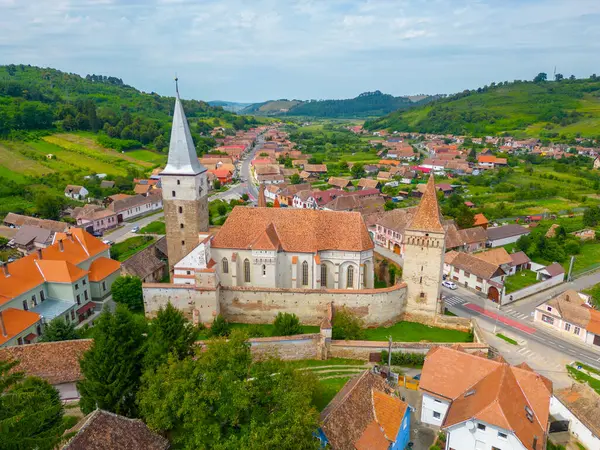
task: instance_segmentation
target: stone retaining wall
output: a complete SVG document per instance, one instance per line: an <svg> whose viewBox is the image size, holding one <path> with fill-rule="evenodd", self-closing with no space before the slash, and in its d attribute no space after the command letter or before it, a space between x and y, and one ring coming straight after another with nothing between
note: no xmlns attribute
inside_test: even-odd
<svg viewBox="0 0 600 450"><path fill-rule="evenodd" d="M384 350L388 350L389 342L381 341L348 341L332 340L329 349L329 357L334 358L343 358L358 359L368 361L370 353L379 353ZM450 347L458 344L454 343L422 343L418 342L412 343L392 342L392 352L413 353L427 353L433 346L441 346ZM461 343L459 344L467 353L483 352L487 354L489 349L489 345L482 343Z"/></svg>

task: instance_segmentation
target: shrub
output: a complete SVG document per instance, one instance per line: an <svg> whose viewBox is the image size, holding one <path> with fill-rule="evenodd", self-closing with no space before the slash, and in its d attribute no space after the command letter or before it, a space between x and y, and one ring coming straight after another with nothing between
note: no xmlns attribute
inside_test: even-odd
<svg viewBox="0 0 600 450"><path fill-rule="evenodd" d="M580 253L580 249L581 247L578 241L569 240L565 245L565 252L569 255L575 255Z"/></svg>
<svg viewBox="0 0 600 450"><path fill-rule="evenodd" d="M425 361L425 354L417 353L412 353L392 352L391 364L395 366L422 366ZM387 365L388 359L388 351L382 351L381 356L381 362Z"/></svg>
<svg viewBox="0 0 600 450"><path fill-rule="evenodd" d="M214 337L220 337L229 336L231 329L229 322L220 314L215 317L212 323L212 325L209 332L209 336Z"/></svg>
<svg viewBox="0 0 600 450"><path fill-rule="evenodd" d="M247 332L249 338L252 338L265 337L265 333L264 328L259 325L255 324L248 327Z"/></svg>
<svg viewBox="0 0 600 450"><path fill-rule="evenodd" d="M283 313L279 312L273 323L273 336L287 336L299 334L302 334L302 330L303 331L298 318L295 314Z"/></svg>
<svg viewBox="0 0 600 450"><path fill-rule="evenodd" d="M113 300L117 303L121 303L127 306L131 311L143 310L143 301L142 282L140 278L128 275L117 278L112 284L111 288Z"/></svg>
<svg viewBox="0 0 600 450"><path fill-rule="evenodd" d="M361 319L357 317L351 312L345 308L344 308L334 313L332 335L333 339L352 340L362 339L364 333L362 329L363 323Z"/></svg>

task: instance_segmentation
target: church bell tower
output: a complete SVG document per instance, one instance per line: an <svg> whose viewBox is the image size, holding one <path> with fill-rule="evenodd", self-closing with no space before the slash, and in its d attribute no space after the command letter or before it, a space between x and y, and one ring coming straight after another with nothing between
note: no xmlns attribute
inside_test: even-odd
<svg viewBox="0 0 600 450"><path fill-rule="evenodd" d="M407 285L407 294L406 313L410 315L433 316L441 311L440 287L442 277L445 249L445 230L442 225L435 187L434 178L432 174L429 179L424 193L415 214L405 230L404 240L405 246L403 274L403 280Z"/></svg>
<svg viewBox="0 0 600 450"><path fill-rule="evenodd" d="M169 270L199 244L199 233L208 231L209 224L208 203L208 190L207 169L199 162L191 135L188 123L180 98L178 88L176 83L176 95L167 165L160 175L161 179L169 265Z"/></svg>

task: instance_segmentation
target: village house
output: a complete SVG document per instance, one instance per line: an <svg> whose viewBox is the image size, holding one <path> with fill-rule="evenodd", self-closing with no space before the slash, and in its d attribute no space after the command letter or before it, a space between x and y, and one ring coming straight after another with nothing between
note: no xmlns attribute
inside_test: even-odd
<svg viewBox="0 0 600 450"><path fill-rule="evenodd" d="M393 390L381 376L370 371L366 371L359 376L352 378L336 395L321 414L321 426L317 434L323 446L327 446L335 450L356 450L381 449L402 450L406 448L410 439L410 428L411 410L410 406L395 395Z"/></svg>
<svg viewBox="0 0 600 450"><path fill-rule="evenodd" d="M600 402L600 396L591 388L585 384L579 383L572 383L570 387L565 388L554 391L550 406L550 414L555 420L568 422L568 432L580 443L588 449L596 449L600 448L600 416L598 406Z"/></svg>
<svg viewBox="0 0 600 450"><path fill-rule="evenodd" d="M487 228L487 245L490 247L498 247L513 243L514 243L522 236L530 234L530 230L522 226L515 224L510 224L502 226Z"/></svg>
<svg viewBox="0 0 600 450"><path fill-rule="evenodd" d="M115 181L109 180L102 180L100 184L100 188L103 189L111 189L115 187Z"/></svg>
<svg viewBox="0 0 600 450"><path fill-rule="evenodd" d="M347 192L337 189L329 189L324 191L316 190L299 191L295 194L292 205L294 208L307 209L319 209L337 197L345 195Z"/></svg>
<svg viewBox="0 0 600 450"><path fill-rule="evenodd" d="M75 219L78 226L81 227L91 234L96 234L101 235L107 230L114 228L118 225L117 215L114 211L101 207L101 206L88 204L83 207L74 208L70 216Z"/></svg>
<svg viewBox="0 0 600 450"><path fill-rule="evenodd" d="M342 190L353 186L352 182L348 179L343 178L339 177L330 177L328 181L328 184L334 188Z"/></svg>
<svg viewBox="0 0 600 450"><path fill-rule="evenodd" d="M494 169L499 167L503 167L507 165L507 161L506 158L498 158L493 155L481 155L477 157L478 167L482 169Z"/></svg>
<svg viewBox="0 0 600 450"><path fill-rule="evenodd" d="M487 235L484 228L480 227L475 227L464 229L459 229L453 222L446 227L446 250L453 250L471 253L482 250L484 250L487 239Z"/></svg>
<svg viewBox="0 0 600 450"><path fill-rule="evenodd" d="M312 176L327 173L327 168L325 164L305 164L303 170L303 172L305 172L312 175Z"/></svg>
<svg viewBox="0 0 600 450"><path fill-rule="evenodd" d="M122 275L130 275L140 278L145 283L159 283L168 273L168 254L166 238L162 237L143 250L137 253L123 262L121 270Z"/></svg>
<svg viewBox="0 0 600 450"><path fill-rule="evenodd" d="M492 263L480 258L481 253L475 254L471 254L462 252L450 251L445 254L444 267L444 274L450 279L456 283L464 287L469 288L487 295L487 297L495 302L500 302L503 289L504 278L508 274L497 264Z"/></svg>
<svg viewBox="0 0 600 450"><path fill-rule="evenodd" d="M87 196L89 192L85 187L76 185L67 185L64 192L66 197L70 198L74 200L84 200Z"/></svg>
<svg viewBox="0 0 600 450"><path fill-rule="evenodd" d="M62 232L66 232L70 227L70 223L62 222L46 219L42 219L9 212L3 220L3 224L11 228L19 228L25 225L28 225L43 228L52 231L53 233Z"/></svg>
<svg viewBox="0 0 600 450"><path fill-rule="evenodd" d="M301 184L289 185L280 189L282 190L277 193L277 198L281 206L293 206L293 201L296 194L302 191L310 191L312 187L309 183L303 183Z"/></svg>
<svg viewBox="0 0 600 450"><path fill-rule="evenodd" d="M148 214L155 211L162 209L162 191L159 189L155 189L149 192L148 196L138 195L117 194L117 195L108 197L108 209L117 215L117 219L118 223Z"/></svg>
<svg viewBox="0 0 600 450"><path fill-rule="evenodd" d="M81 322L91 315L99 302L100 306L110 294L110 287L120 271L120 263L110 258L109 247L82 229L75 228L66 233L57 233L52 245L13 262L4 264L0 276L0 324L3 328L0 334L0 347L35 342L43 332L43 325L56 317L61 317L76 324Z"/></svg>
<svg viewBox="0 0 600 450"><path fill-rule="evenodd" d="M556 297L539 305L535 310L534 321L547 327L563 335L577 340L591 346L596 346L600 347L600 312L593 308L589 296L570 289Z"/></svg>
<svg viewBox="0 0 600 450"><path fill-rule="evenodd" d="M27 225L22 225L17 231L13 239L9 240L9 244L13 246L22 253L26 255L35 250L45 248L51 244L55 233L47 229L35 226Z"/></svg>
<svg viewBox="0 0 600 450"><path fill-rule="evenodd" d="M481 213L478 213L474 215L474 222L473 226L478 227L476 226L480 226L483 228L487 230L489 223L488 219Z"/></svg>
<svg viewBox="0 0 600 450"><path fill-rule="evenodd" d="M281 174L273 174L271 175L258 175L257 178L257 182L260 184L268 185L275 184L284 184L285 182L285 177Z"/></svg>
<svg viewBox="0 0 600 450"><path fill-rule="evenodd" d="M380 189L380 183L378 180L362 178L358 181L357 188L358 190L373 189Z"/></svg>
<svg viewBox="0 0 600 450"><path fill-rule="evenodd" d="M488 359L486 355L469 354L459 348L439 347L429 350L421 375L419 389L423 395L421 415L421 422L439 428L447 433L446 449L542 450L546 443L553 382L533 371L525 362L517 366L511 366L501 358Z"/></svg>
<svg viewBox="0 0 600 450"><path fill-rule="evenodd" d="M207 171L212 174L213 174L216 179L223 185L230 184L233 180L233 174L230 170L223 168L220 168L216 169L212 169Z"/></svg>

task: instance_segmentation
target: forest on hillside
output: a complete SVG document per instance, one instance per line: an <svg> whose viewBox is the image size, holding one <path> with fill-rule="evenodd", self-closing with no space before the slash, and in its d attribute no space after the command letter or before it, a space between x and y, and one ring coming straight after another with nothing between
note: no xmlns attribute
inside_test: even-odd
<svg viewBox="0 0 600 450"><path fill-rule="evenodd" d="M168 147L168 142L174 98L161 96L154 92L144 93L124 83L120 78L98 75L82 76L53 69L11 64L0 67L0 137L15 139L26 138L31 131L84 131L99 132L103 137L100 141L102 145L120 150L143 146L163 151ZM241 116L198 100L182 100L198 147L211 147L215 144L210 137L206 137L215 126L222 126L232 131L250 128L258 123L257 119L247 116Z"/></svg>
<svg viewBox="0 0 600 450"><path fill-rule="evenodd" d="M600 77L593 75L586 79L566 78L557 73L555 80L549 81L546 74L541 73L532 81L521 81L493 83L484 87L459 93L407 111L398 111L383 117L365 122L365 127L369 130L387 129L393 131L405 131L479 136L496 135L504 133L525 137L530 136L550 139L565 140L575 137L585 137L596 138L600 137Z"/></svg>

